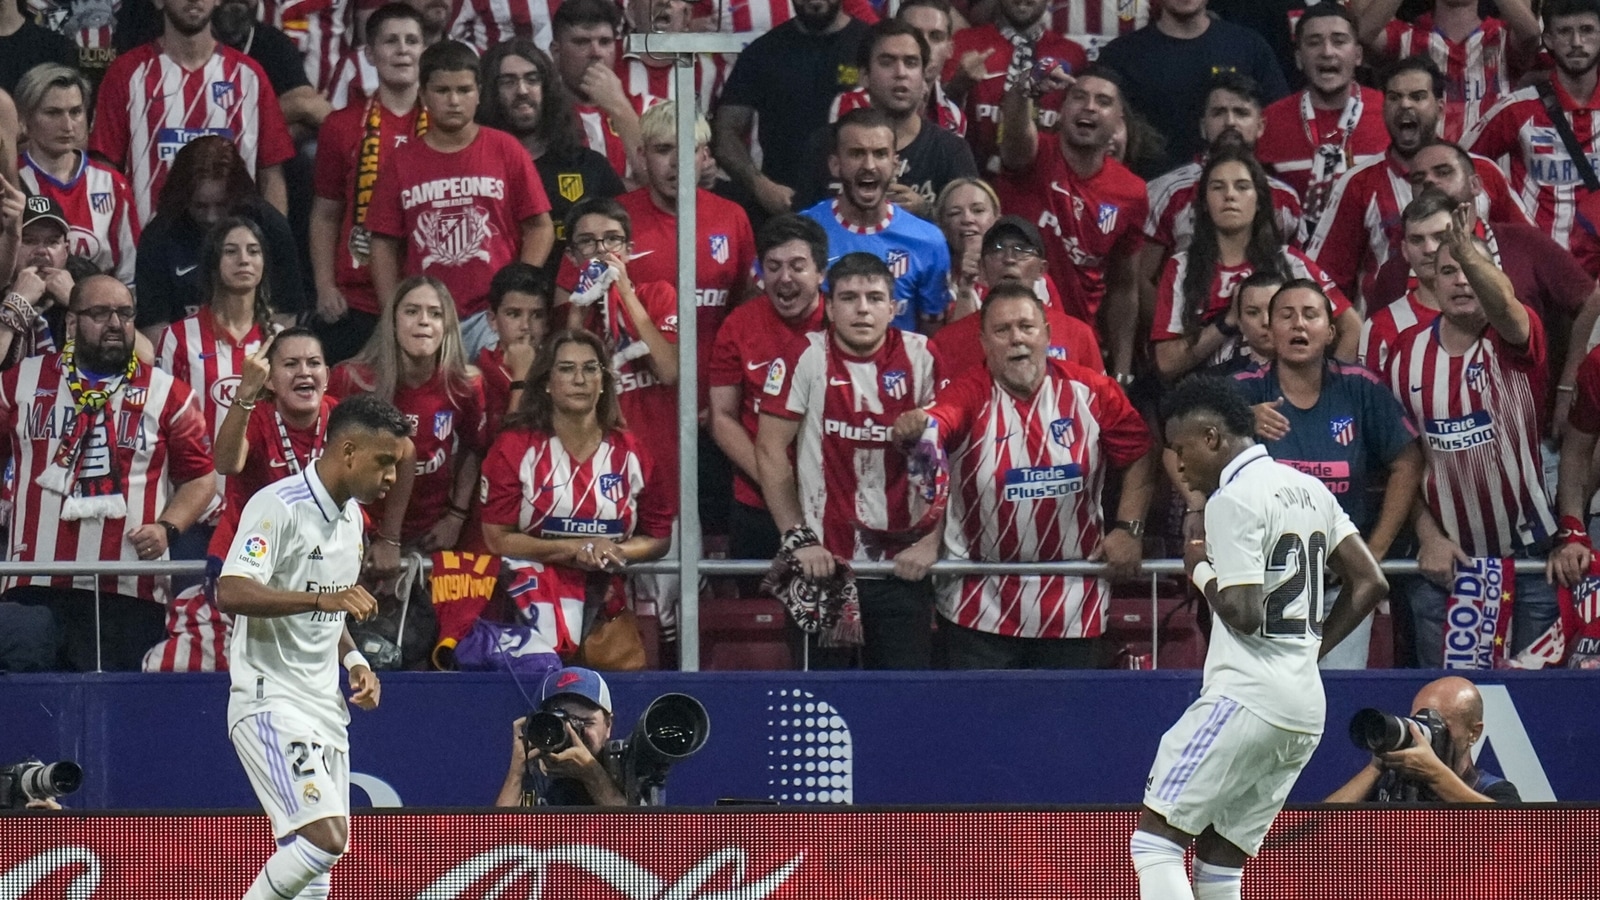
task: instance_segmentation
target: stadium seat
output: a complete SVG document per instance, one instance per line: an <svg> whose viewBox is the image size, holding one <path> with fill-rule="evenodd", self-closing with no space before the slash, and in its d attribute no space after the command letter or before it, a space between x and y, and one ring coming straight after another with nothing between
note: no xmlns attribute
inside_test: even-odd
<svg viewBox="0 0 1600 900"><path fill-rule="evenodd" d="M787 614L781 603L771 598L712 598L702 599L700 608L701 638L701 669L709 671L751 670L787 670L795 667L788 639Z"/></svg>
<svg viewBox="0 0 1600 900"><path fill-rule="evenodd" d="M1207 640L1196 622L1196 606L1183 596L1159 597L1155 616L1159 624L1160 650L1157 662L1160 668L1202 668L1204 661ZM1151 668L1151 637L1152 611L1149 595L1141 597L1113 597L1108 606L1105 635L1117 650L1116 666L1126 668Z"/></svg>

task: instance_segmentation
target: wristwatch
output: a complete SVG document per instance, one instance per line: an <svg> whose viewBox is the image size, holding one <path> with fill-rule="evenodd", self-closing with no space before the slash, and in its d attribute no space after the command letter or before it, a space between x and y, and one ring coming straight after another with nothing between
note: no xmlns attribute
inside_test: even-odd
<svg viewBox="0 0 1600 900"><path fill-rule="evenodd" d="M1140 538L1144 535L1145 523L1141 520L1116 520L1111 523L1111 529L1124 529L1134 538Z"/></svg>

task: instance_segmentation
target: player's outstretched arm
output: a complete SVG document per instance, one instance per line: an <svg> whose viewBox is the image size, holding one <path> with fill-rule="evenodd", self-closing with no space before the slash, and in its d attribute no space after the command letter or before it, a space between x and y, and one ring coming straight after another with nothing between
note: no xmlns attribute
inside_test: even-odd
<svg viewBox="0 0 1600 900"><path fill-rule="evenodd" d="M243 576L224 575L217 580L217 603L220 610L231 615L242 615L258 617L280 617L313 612L344 612L358 620L365 620L377 611L377 602L367 590L359 585L328 593L279 590Z"/></svg>
<svg viewBox="0 0 1600 900"><path fill-rule="evenodd" d="M1343 586L1338 599L1323 624L1322 642L1319 658L1337 646L1388 595L1388 582L1366 544L1358 535L1351 535L1340 542L1331 555L1329 561L1330 568L1340 577Z"/></svg>

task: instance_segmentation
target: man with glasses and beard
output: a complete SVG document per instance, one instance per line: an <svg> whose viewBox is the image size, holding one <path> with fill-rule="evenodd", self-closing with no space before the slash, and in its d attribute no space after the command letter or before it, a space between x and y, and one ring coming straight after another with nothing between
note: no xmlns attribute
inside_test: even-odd
<svg viewBox="0 0 1600 900"><path fill-rule="evenodd" d="M216 40L209 29L216 0L174 0L163 5L164 31L159 37L118 57L101 84L88 149L125 171L133 187L141 225L148 223L174 157L183 144L201 135L218 134L234 141L257 182L262 196L282 213L287 211L287 192L281 166L296 153L269 80L260 65L241 52Z"/></svg>
<svg viewBox="0 0 1600 900"><path fill-rule="evenodd" d="M533 160L551 208L551 216L555 229L555 245L543 269L553 279L566 249L565 219L569 210L580 201L590 197L607 199L620 195L627 189L604 155L585 146L568 94L561 88L551 59L529 39L517 37L490 48L479 65L484 88L478 114L479 123L510 133L522 143Z"/></svg>
<svg viewBox="0 0 1600 900"><path fill-rule="evenodd" d="M805 154L807 135L825 124L834 95L854 87L857 77L855 62L858 47L869 27L843 12L840 0L794 0L795 17L754 41L738 57L724 90L714 123L714 151L718 162L740 189L748 194L746 206L756 220L792 210L794 189L801 182L809 162ZM758 168L751 154L752 143L759 143L763 161Z"/></svg>
<svg viewBox="0 0 1600 900"><path fill-rule="evenodd" d="M140 363L135 355L134 302L129 290L112 276L94 275L80 282L71 293L67 326L72 338L61 355L30 357L0 377L0 452L13 457L18 488L10 518L11 560L33 563L156 560L165 557L170 542L199 518L214 494L213 466L206 447L206 426L191 390L165 372ZM47 609L51 615L46 630L55 645L42 654L43 668L138 670L144 652L163 638L167 578L151 576L73 576L42 574L9 578L6 602Z"/></svg>

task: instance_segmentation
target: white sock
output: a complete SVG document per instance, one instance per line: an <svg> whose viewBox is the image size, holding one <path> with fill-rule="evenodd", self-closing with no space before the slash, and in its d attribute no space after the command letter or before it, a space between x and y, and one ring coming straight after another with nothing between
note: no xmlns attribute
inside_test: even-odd
<svg viewBox="0 0 1600 900"><path fill-rule="evenodd" d="M325 879L328 873L339 859L338 855L328 853L304 838L297 835L282 844L267 862L242 900L294 900L310 884L320 876ZM326 887L322 896L326 897Z"/></svg>
<svg viewBox="0 0 1600 900"><path fill-rule="evenodd" d="M1196 857L1193 866L1193 895L1196 900L1240 900L1242 893L1242 879L1243 869L1220 866L1208 863Z"/></svg>
<svg viewBox="0 0 1600 900"><path fill-rule="evenodd" d="M1191 900L1196 896L1191 890L1184 863L1185 848L1166 838L1146 831L1135 830L1130 840L1130 853L1140 886L1140 900Z"/></svg>
<svg viewBox="0 0 1600 900"><path fill-rule="evenodd" d="M298 896L297 900L325 900L329 897L330 883L331 878L330 874L323 874L318 876L305 886Z"/></svg>

